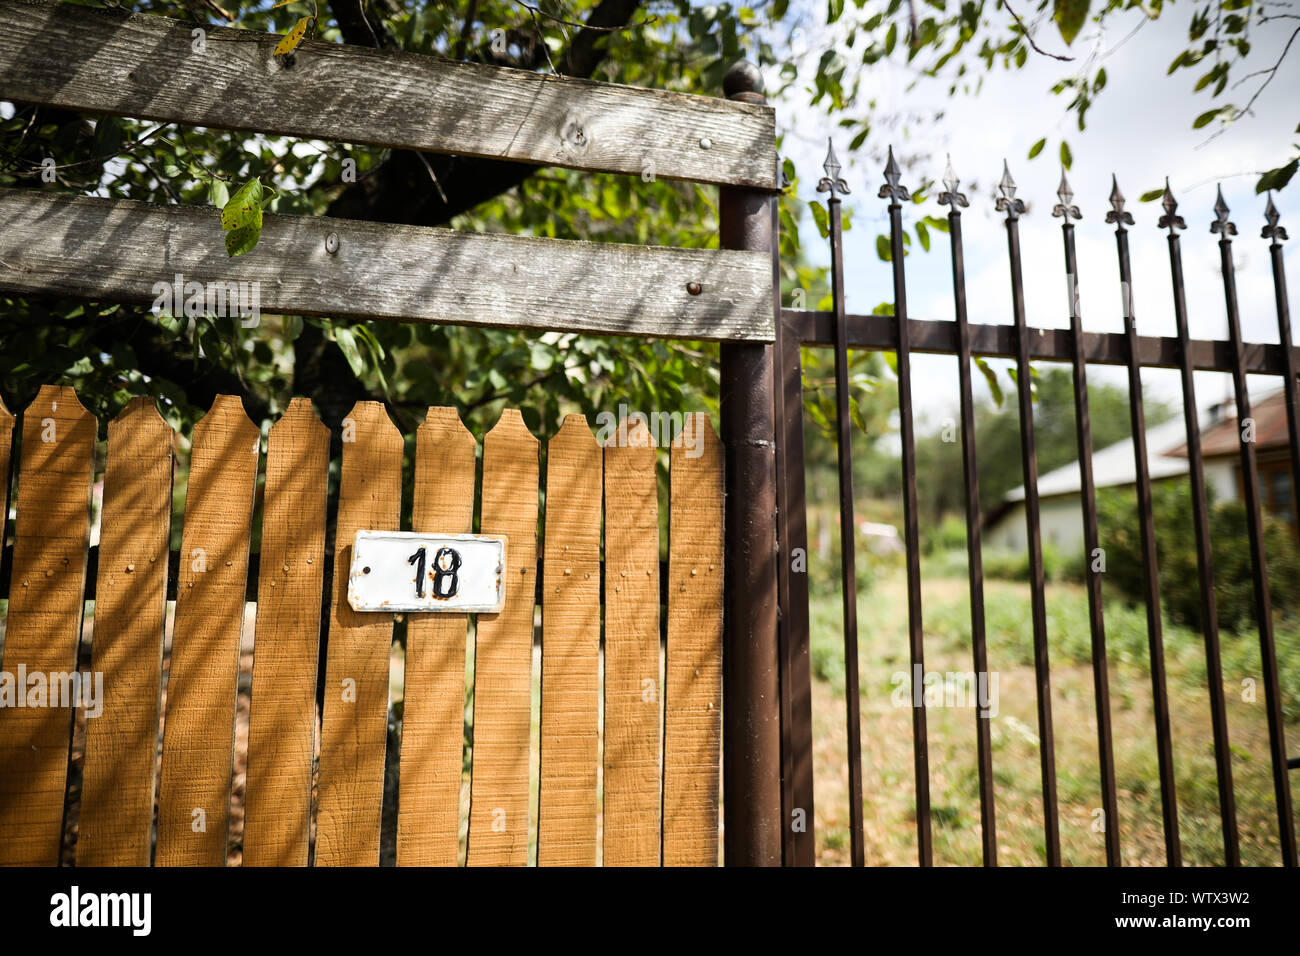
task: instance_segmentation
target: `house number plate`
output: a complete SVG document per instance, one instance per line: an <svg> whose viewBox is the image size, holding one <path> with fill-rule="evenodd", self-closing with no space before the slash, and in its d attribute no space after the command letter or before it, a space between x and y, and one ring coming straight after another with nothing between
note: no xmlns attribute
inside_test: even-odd
<svg viewBox="0 0 1300 956"><path fill-rule="evenodd" d="M357 533L349 575L348 602L357 612L427 612L496 613L502 609L505 599L506 538L475 535L436 535L362 530Z"/></svg>

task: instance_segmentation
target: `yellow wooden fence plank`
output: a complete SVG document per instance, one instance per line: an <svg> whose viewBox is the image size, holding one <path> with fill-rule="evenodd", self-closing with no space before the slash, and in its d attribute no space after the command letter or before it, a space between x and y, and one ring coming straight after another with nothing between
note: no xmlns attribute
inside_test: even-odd
<svg viewBox="0 0 1300 956"><path fill-rule="evenodd" d="M605 552L605 651L603 864L607 866L654 866L660 863L660 697L658 500L655 450L643 425L629 430L622 426L614 441L604 448Z"/></svg>
<svg viewBox="0 0 1300 956"><path fill-rule="evenodd" d="M317 668L320 633L330 433L314 413L309 398L294 398L280 420L269 431L261 544L250 719L243 862L246 866L306 866L308 855Z"/></svg>
<svg viewBox="0 0 1300 956"><path fill-rule="evenodd" d="M600 573L602 453L582 415L568 415L548 447L545 526L542 652L542 673L538 865L591 866L596 863L600 610Z"/></svg>
<svg viewBox="0 0 1300 956"><path fill-rule="evenodd" d="M356 533L360 530L398 530L400 521L403 439L380 402L358 402L343 421L343 451L335 546L335 559L322 723L316 864L324 866L378 866L386 742L389 665L394 620L392 614L354 612L346 600L349 571Z"/></svg>
<svg viewBox="0 0 1300 956"><path fill-rule="evenodd" d="M59 855L72 711L70 706L50 706L52 690L63 703L68 686L62 675L74 674L83 614L93 453L98 424L69 387L44 385L24 415L9 611L0 679L9 686L0 709L0 865L56 865Z"/></svg>
<svg viewBox="0 0 1300 956"><path fill-rule="evenodd" d="M156 861L159 866L223 866L226 858L239 647L244 617L250 535L260 442L260 431L248 418L238 396L218 395L208 413L195 425L186 498L166 709L159 801Z"/></svg>
<svg viewBox="0 0 1300 956"><path fill-rule="evenodd" d="M463 757L465 694L465 657L468 616L461 614L413 614L408 617L397 843L397 865L455 866L459 848L459 804ZM456 535L472 531L477 443L452 407L429 408L426 419L417 432L412 531Z"/></svg>
<svg viewBox="0 0 1300 956"><path fill-rule="evenodd" d="M87 719L82 794L76 860L80 866L145 866L149 865L161 669L167 593L167 575L173 488L175 433L160 415L152 398L137 397L108 425L108 448L103 497L92 652L92 673L102 674L106 691L100 715Z"/></svg>
<svg viewBox="0 0 1300 956"><path fill-rule="evenodd" d="M528 857L529 737L533 620L535 590L538 466L538 440L528 431L518 410L507 409L484 439L481 534L507 536L506 605L500 614L478 616L475 660L474 731L468 865L524 865Z"/></svg>
<svg viewBox="0 0 1300 956"><path fill-rule="evenodd" d="M670 456L670 539L665 706L665 748L663 826L663 860L666 865L713 865L717 863L723 603L723 459L721 446L706 414L688 415L684 427L688 441L675 440Z"/></svg>

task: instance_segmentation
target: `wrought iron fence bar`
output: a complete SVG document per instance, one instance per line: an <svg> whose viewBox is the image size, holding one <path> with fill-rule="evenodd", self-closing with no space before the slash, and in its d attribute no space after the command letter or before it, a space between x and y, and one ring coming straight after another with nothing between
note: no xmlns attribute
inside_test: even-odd
<svg viewBox="0 0 1300 956"><path fill-rule="evenodd" d="M1238 415L1242 480L1242 495L1246 508L1254 583L1255 608L1260 641L1271 755L1283 862L1288 866L1296 866L1296 846L1287 773L1285 730L1282 718L1280 690L1271 607L1271 598L1263 536L1261 507L1253 435L1246 435L1247 422L1252 416L1245 369L1238 350L1241 336L1231 238L1237 227L1227 219L1229 211L1220 190L1215 208L1216 216L1210 232L1218 234L1229 338L1234 347L1233 383Z"/></svg>
<svg viewBox="0 0 1300 956"><path fill-rule="evenodd" d="M948 216L956 325L961 425L961 446L965 501L973 666L977 680L988 673L983 583L981 510L980 506L971 368L972 360L966 298L963 243L960 208L969 204L965 196L958 191L959 184L949 165L944 191L939 198L940 203L951 207ZM990 718L975 710L983 862L987 866L997 866L995 795L992 764Z"/></svg>
<svg viewBox="0 0 1300 956"><path fill-rule="evenodd" d="M1000 188L1002 195L997 202L997 209L1005 213L1012 292L1022 468L1031 592L1031 609L1043 802L1045 853L1048 866L1059 866L1061 862L1053 729L1051 712L1050 677L1046 628L1045 583L1041 538L1037 467L1032 403L1031 358L1029 346L1030 332L1026 323L1021 254L1017 219L1026 210L1023 201L1015 197L1016 187L1005 166Z"/></svg>
<svg viewBox="0 0 1300 956"><path fill-rule="evenodd" d="M1053 211L1063 219L1062 227L1064 258L1070 300L1073 391L1085 552L1085 587L1087 594L1098 742L1099 770L1103 816L1103 832L1108 866L1120 866L1121 859L1116 779L1112 735L1107 654L1101 587L1102 567L1097 564L1100 551L1095 485L1092 463L1092 441L1085 359L1082 346L1084 336L1078 291L1079 279L1074 228L1070 218L1081 218L1079 210L1063 196L1063 202Z"/></svg>
<svg viewBox="0 0 1300 956"><path fill-rule="evenodd" d="M890 148L885 174L887 182L880 189L879 198L889 198L890 236L895 318L898 328L896 357L900 420L901 462L903 487L904 531L908 610L909 644L912 681L913 740L918 860L921 866L931 866L933 861L928 762L928 738L924 695L919 693L916 685L919 677L924 674L924 656L914 424L910 367L910 343L907 311L901 202L910 198L908 190L899 184L900 172Z"/></svg>
<svg viewBox="0 0 1300 956"><path fill-rule="evenodd" d="M1267 226L1262 232L1262 237L1271 239L1270 250L1280 341L1289 344L1293 342L1281 241L1288 238L1286 230L1278 224L1278 214L1270 193L1266 213ZM1298 402L1296 380L1297 372L1295 351L1283 349L1286 372L1285 391L1292 484L1291 508L1297 508L1296 497L1300 492L1300 406ZM1289 788L1284 788L1283 795L1286 799L1286 808L1279 807L1279 814L1285 814L1287 822L1284 826L1283 845L1290 853L1289 865L1296 865L1296 843L1292 823ZM1289 757L1285 765L1288 770L1300 767L1300 760ZM1285 734L1279 738L1285 750Z"/></svg>
<svg viewBox="0 0 1300 956"><path fill-rule="evenodd" d="M850 349L893 350L897 347L897 327L892 316L849 314L845 315ZM908 327L912 353L957 354L957 328L953 321L909 318ZM970 323L969 328L972 355L1013 359L1018 355L1014 325ZM831 347L833 343L833 317L831 312L782 309L782 317L797 332L804 347ZM1129 349L1124 333L1084 332L1081 342L1087 364L1127 366ZM1073 352L1070 329L1029 327L1029 359L1071 363ZM1179 338L1138 335L1136 342L1141 367L1179 369ZM1232 372L1231 342L1193 339L1188 342L1188 354L1193 370ZM1285 375L1282 347L1269 343L1242 343L1242 363L1247 374Z"/></svg>
<svg viewBox="0 0 1300 956"><path fill-rule="evenodd" d="M783 860L786 866L814 866L816 855L812 761L811 686L803 428L802 378L800 344L780 320L779 298L775 305L776 336L773 347L775 416L779 439L776 448L778 505L777 509L779 616L782 774ZM773 247L772 252L774 290L780 293L779 220L778 200L774 197L771 202Z"/></svg>
<svg viewBox="0 0 1300 956"><path fill-rule="evenodd" d="M1181 379L1198 569L1201 623L1206 649L1207 679L1210 695L1211 719L1225 860L1227 866L1240 866L1240 856L1219 637L1216 595L1214 589L1213 554L1210 540L1207 496L1203 465L1198 405L1196 401L1193 368L1191 361L1184 279L1178 230L1185 228L1185 222L1176 213L1177 205L1167 184L1163 203L1166 211L1157 226L1169 229L1168 242Z"/></svg>
<svg viewBox="0 0 1300 956"><path fill-rule="evenodd" d="M1138 358L1136 324L1132 304L1132 277L1126 223L1133 224L1133 217L1123 210L1124 200L1116 185L1112 192L1111 201L1114 208L1106 220L1116 225L1115 237L1122 292L1123 320L1129 355L1127 366L1130 420L1135 464L1141 559L1142 590L1146 610L1153 706L1157 735L1157 757L1167 866L1181 866L1181 846L1178 828L1176 782L1173 765L1172 738L1164 657L1162 607L1160 600L1158 558L1155 537L1152 498L1140 364Z"/></svg>
<svg viewBox="0 0 1300 956"><path fill-rule="evenodd" d="M864 865L862 765L860 736L859 673L855 544L856 525L853 494L851 439L853 427L850 411L848 352L844 305L841 204L838 194L849 190L839 175L839 165L831 149L826 162L827 175L817 188L830 193L828 206L832 260L831 276L835 339L836 420L841 548L841 587L844 628L845 679L850 816L851 864L859 867Z"/></svg>
<svg viewBox="0 0 1300 956"><path fill-rule="evenodd" d="M781 439L778 452L780 567L785 582L780 620L783 662L783 696L788 686L789 732L782 743L790 748L790 760L782 767L789 775L785 827L792 832L791 855L786 856L786 865L813 866L816 859L812 736L808 550L806 508L801 349L798 337L783 321L778 323L774 360L777 372L778 427ZM794 811L802 811L803 833L795 829Z"/></svg>

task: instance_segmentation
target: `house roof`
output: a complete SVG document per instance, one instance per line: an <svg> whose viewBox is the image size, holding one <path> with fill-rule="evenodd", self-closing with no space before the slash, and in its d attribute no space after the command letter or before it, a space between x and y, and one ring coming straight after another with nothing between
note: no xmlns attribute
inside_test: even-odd
<svg viewBox="0 0 1300 956"><path fill-rule="evenodd" d="M1186 431L1182 416L1176 416L1168 421L1147 429L1148 473L1154 480L1188 472L1187 458L1171 455L1172 450L1186 447ZM1126 438L1092 454L1094 483L1096 487L1122 486L1136 482L1136 469L1131 438ZM1038 477L1038 492L1040 497L1077 493L1081 485L1079 465L1077 460ZM1004 498L1005 502L1025 500L1023 484L1009 492Z"/></svg>
<svg viewBox="0 0 1300 956"><path fill-rule="evenodd" d="M1251 404L1251 417L1255 422L1256 450L1288 446L1288 424L1284 391L1280 389ZM1238 454L1241 446L1236 413L1234 412L1221 421L1203 431L1201 439L1203 457L1219 457ZM1185 441L1166 454L1187 459L1187 450Z"/></svg>

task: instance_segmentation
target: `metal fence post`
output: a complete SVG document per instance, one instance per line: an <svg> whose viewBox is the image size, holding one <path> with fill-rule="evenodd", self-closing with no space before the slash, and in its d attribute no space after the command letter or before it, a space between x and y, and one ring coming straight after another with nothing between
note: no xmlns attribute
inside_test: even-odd
<svg viewBox="0 0 1300 956"><path fill-rule="evenodd" d="M776 506L776 480L773 346L730 343L721 346L720 398L726 474L724 637L724 794L725 860L728 865L781 865L781 833ZM771 208L775 196L764 191L722 187L720 198L721 247L770 252L774 239ZM723 89L730 100L765 105L761 75L755 65L741 60L727 72Z"/></svg>

